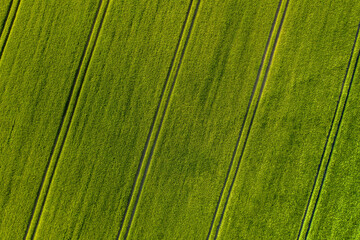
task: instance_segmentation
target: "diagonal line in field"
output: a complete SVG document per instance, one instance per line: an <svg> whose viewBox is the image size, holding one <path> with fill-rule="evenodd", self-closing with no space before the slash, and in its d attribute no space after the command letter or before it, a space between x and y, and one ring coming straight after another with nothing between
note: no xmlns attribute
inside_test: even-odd
<svg viewBox="0 0 360 240"><path fill-rule="evenodd" d="M250 97L242 125L237 140L232 156L228 170L226 175L224 184L221 191L220 195L211 224L207 237L207 239L210 239L211 234L213 230L216 218L218 214L219 209L221 201L222 201L225 189L228 182L231 170L233 166L234 161L240 142L244 128L252 103L257 87L263 67L267 53L269 49L270 42L272 38L273 33L277 20L281 5L282 1L283 0L280 0L278 5L272 25L268 38L265 49L263 54L262 59L257 75L253 89Z"/></svg>
<svg viewBox="0 0 360 240"><path fill-rule="evenodd" d="M351 77L345 100L338 124L335 133L333 142L332 142L330 151L328 159L325 168L318 194L316 198L315 203L309 222L307 230L305 236L306 240L310 231L312 222L314 217L317 206L323 187L326 177L328 170L328 169L332 155L337 138L340 128L341 124L345 111L350 92L354 78L356 72L359 59L360 55L360 49L356 58L354 69ZM360 25L359 23L358 29L356 35L355 42L353 48L353 52L359 35ZM351 66L349 62L348 67ZM340 96L339 100L340 102L341 94ZM352 52L351 56L354 53ZM336 107L337 111L338 107ZM350 60L351 62L351 57ZM336 116L336 111L335 114Z"/></svg>
<svg viewBox="0 0 360 240"><path fill-rule="evenodd" d="M7 11L4 21L2 25L3 25L2 28L0 35L0 40L1 38L1 37L4 31L6 23L10 14L10 13L12 6L12 5L14 1L12 0L9 5Z"/></svg>
<svg viewBox="0 0 360 240"><path fill-rule="evenodd" d="M324 161L325 154L327 149L327 145L328 145L331 133L332 133L335 122L336 117L339 110L340 101L343 95L345 85L349 70L353 57L353 55L355 51L355 47L359 34L360 26L359 24L356 34L352 49L349 60L346 70L344 78L342 84L340 93L338 99L334 114L332 120L331 124L326 140L323 150L322 154L315 178L309 198L306 207L302 220L297 239L298 240L300 239L303 229L306 217L308 213L310 204L313 197L313 196L317 182L319 178L319 174Z"/></svg>
<svg viewBox="0 0 360 240"><path fill-rule="evenodd" d="M180 57L179 61L169 93L165 103L164 109L162 113L158 129L157 130L153 144L150 150L149 156L145 167L144 174L141 180L139 190L135 200L133 200L135 187L137 185L138 181L139 174L142 167L143 161L147 151L150 139L152 134L153 128L157 118L158 113L166 87L168 81L170 77L172 70L178 51L187 23L193 3L193 0L191 0L184 23L183 24L182 28L177 45L166 79L158 106L151 126L145 147L143 151L141 159L135 181L133 187L129 203L128 203L120 229L118 233L117 239L119 239L123 230L124 222L130 206L131 202L134 201L134 206L132 210L128 225L125 231L124 235L124 239L127 239L132 223L144 184L148 171L154 151L161 129L166 113L171 97L182 62L190 37L200 4L200 0L198 1L189 27L188 34L185 41Z"/></svg>
<svg viewBox="0 0 360 240"><path fill-rule="evenodd" d="M267 67L265 71L264 77L262 83L257 101L254 110L254 112L251 118L248 130L246 134L243 146L241 150L241 152L238 163L236 167L235 173L230 186L229 189L225 202L223 209L221 213L219 223L217 227L214 239L217 239L222 222L229 199L239 170L240 165L246 146L248 138L250 134L253 122L255 118L257 109L259 105L261 98L265 85L270 69L274 55L277 45L281 31L285 18L287 10L289 3L290 0L287 0L283 13L276 36L274 42Z"/></svg>
<svg viewBox="0 0 360 240"><path fill-rule="evenodd" d="M101 7L103 4L103 0L101 0L96 11L95 17L91 27L91 30L88 36L86 44L84 49L77 69L75 75L64 109L62 116L60 125L57 132L54 143L52 147L51 151L42 179L35 201L27 228L25 234L24 239L27 239L29 236L31 226L35 223L34 229L31 234L30 238L33 239L37 229L39 222L45 203L53 178L57 165L58 161L64 145L72 120L82 88L87 71L100 33L109 4L110 0L107 1L95 36L94 42L90 50L89 49L90 42L91 40L100 11ZM39 204L40 196L42 191L45 191L43 199L40 208L38 216L35 220L34 218L36 209ZM56 157L54 154L56 147L60 143L59 152ZM84 65L84 74L80 78L80 71ZM72 110L70 107L70 103L72 99L75 99ZM47 177L50 174L46 189L44 187ZM90 51L88 55L89 59L84 63L84 60L86 56L88 51ZM64 131L63 137L60 141L60 137L62 131ZM51 162L54 162L54 167L50 169ZM76 92L76 82L80 85ZM65 122L68 115L68 123ZM68 126L63 127L66 123Z"/></svg>
<svg viewBox="0 0 360 240"><path fill-rule="evenodd" d="M1 47L0 52L0 59L1 59L5 48L11 31L17 15L19 7L21 0L18 0L17 4L15 6L15 11L14 15L11 19L11 21L9 25L9 30L7 30L7 35L6 33L5 38L4 42ZM4 23L4 26L0 35L0 40L2 36L6 27L6 23L8 20L9 15L13 5L13 1L11 1L6 17L6 19Z"/></svg>
<svg viewBox="0 0 360 240"><path fill-rule="evenodd" d="M181 31L179 37L169 68L162 90L158 104L152 121L142 153L137 170L135 177L135 180L133 184L128 203L125 210L123 219L122 220L120 226L120 228L117 235L117 239L119 238L123 228L125 220L126 217L130 206L131 200L132 200L135 193L135 188L137 184L141 169L142 169L143 163L150 141L158 114L159 112L168 83L175 61L185 29L190 13L191 8L192 6L193 0L191 0L189 4L189 5L185 19L183 23Z"/></svg>
<svg viewBox="0 0 360 240"><path fill-rule="evenodd" d="M182 27L176 47L170 65L162 90L158 104L154 115L144 147L142 153L139 163L137 171L135 176L135 180L133 184L128 203L125 210L124 216L121 222L120 227L120 228L117 235L117 239L119 238L123 228L125 220L126 217L135 192L135 188L137 184L141 169L142 169L143 163L150 141L153 131L163 99L168 83L170 76L172 72L176 57L177 56L180 45L190 13L191 8L193 3L193 0L191 0L189 4L189 5L185 19L183 23Z"/></svg>

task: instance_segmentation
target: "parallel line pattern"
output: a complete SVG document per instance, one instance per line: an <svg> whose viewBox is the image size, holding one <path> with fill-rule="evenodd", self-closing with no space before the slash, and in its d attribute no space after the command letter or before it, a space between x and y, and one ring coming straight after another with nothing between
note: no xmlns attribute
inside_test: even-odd
<svg viewBox="0 0 360 240"><path fill-rule="evenodd" d="M6 23L9 17L13 2L13 0L12 0L9 5L7 10L6 15L1 27L2 27L2 29L0 33L0 40L2 36L2 34L3 34Z"/></svg>
<svg viewBox="0 0 360 240"><path fill-rule="evenodd" d="M332 142L330 151L329 155L325 168L324 173L322 177L320 186L310 218L307 230L306 229L305 240L308 237L316 210L321 194L326 177L334 148L340 128L341 124L345 111L350 92L354 78L357 68L360 55L360 49L359 51L356 58L354 67L345 99L338 124L335 133L333 142ZM346 79L349 68L351 64L352 57L355 47L356 44L358 40L359 32L360 28L360 24L359 24L356 35L349 63L346 72L345 79ZM341 92L334 116L334 119L337 114L337 112L340 100L343 96L343 86ZM318 172L316 176L317 177L315 181L317 181L319 176ZM311 199L309 199L309 202L311 202ZM305 218L307 216L304 216L304 220ZM316 185L316 182L313 184ZM324 153L326 150L325 148ZM325 147L326 149L326 144Z"/></svg>
<svg viewBox="0 0 360 240"><path fill-rule="evenodd" d="M164 95L167 87L170 76L172 72L175 61L185 29L190 13L191 8L193 1L194 0L191 0L189 5L185 19L183 23L179 38L175 49L174 54L170 63L169 69L163 86L158 104L152 121L142 153L137 170L135 177L135 180L133 184L128 203L125 210L123 219L122 220L120 226L120 228L117 235L118 240L122 231L127 214L134 195L135 194L135 190L141 170L143 167L144 158L147 151L156 121L157 120L159 111L162 104Z"/></svg>
<svg viewBox="0 0 360 240"><path fill-rule="evenodd" d="M46 200L60 156L67 136L82 88L87 71L99 36L110 0L107 1L104 10L103 14L100 20L99 28L98 28L95 36L94 43L90 50L88 50L90 43L100 11L101 7L103 4L103 0L100 0L91 29L77 69L75 75L64 109L62 116L60 125L58 129L44 173L42 179L35 201L32 212L25 234L24 239L28 238L33 239L37 229L45 204ZM36 219L34 219L36 210L40 203L40 211ZM59 152L56 157L54 154L56 147L60 143ZM81 69L84 65L84 73L82 77L79 77ZM44 187L47 177L50 173L50 178L48 181L46 189ZM74 104L72 109L70 109L70 104L72 99L75 99ZM39 204L40 196L43 191L45 191L44 196L41 200ZM84 63L84 60L88 52L89 59ZM79 88L75 91L76 82L80 84ZM60 136L64 130L64 136L60 141ZM50 166L53 161L55 165L50 170ZM33 224L34 225L32 233L30 235L30 230ZM67 116L69 120L66 124L66 121ZM64 128L65 123L67 126Z"/></svg>
<svg viewBox="0 0 360 240"><path fill-rule="evenodd" d="M10 21L9 28L6 33L5 38L0 50L0 60L1 60L3 53L8 41L11 31L17 15L21 0L18 0L17 4L15 6L14 15L11 19ZM11 10L13 6L13 1L11 1L6 17L3 28L1 33L0 38L0 40L5 30L6 26L6 24L8 20Z"/></svg>
<svg viewBox="0 0 360 240"><path fill-rule="evenodd" d="M229 177L233 166L235 157L238 149L245 125L253 100L258 84L263 67L269 47L270 43L276 23L280 9L282 1L283 0L280 0L278 5L272 25L268 38L265 49L263 54L262 59L257 75L253 89L249 100L244 118L237 140L232 156L228 170L226 175L224 184L221 191L219 199L216 206L215 213L212 219L211 225L206 239L210 239L211 234L215 223L216 217L218 214L219 209L221 201L222 201L225 189L228 184Z"/></svg>
<svg viewBox="0 0 360 240"><path fill-rule="evenodd" d="M180 57L179 61L171 87L168 95L160 121L159 126L155 135L154 142L150 150L149 156L146 164L144 173L141 180L139 190L135 200L133 200L134 194L134 189L138 182L139 174L141 170L144 158L146 154L151 136L153 129L162 100L166 87L168 81L170 77L175 60L177 54L179 49L178 49L182 40L183 36L187 23L193 3L193 0L191 0L189 6L187 13L180 35L179 40L177 44L176 50L171 63L167 77L156 112L148 137L143 153L141 161L141 167L139 164L139 167L135 182L133 186L132 194L125 213L124 218L122 222L121 227L118 233L117 239L120 239L122 231L124 231L125 231L123 239L127 239L133 220L136 210L148 171L151 161L153 154L161 129L166 113L171 97L182 62L189 40L192 30L198 11L200 4L200 0L197 3L194 13L193 17L190 24L188 34L185 41ZM131 214L127 228L124 230L124 222L129 209L129 207L132 201L135 201Z"/></svg>
<svg viewBox="0 0 360 240"><path fill-rule="evenodd" d="M251 130L256 114L262 95L267 79L270 69L275 52L280 35L287 11L290 0L287 0L285 4L285 5L282 17L280 21L279 27L277 31L272 49L270 55L268 64L266 68L264 76L260 90L255 107L254 108L253 114L251 118L247 132L245 136L243 147L242 147L238 163L237 164L234 176L230 185L229 190L226 197L224 206L221 213L219 223L217 226L214 239L217 239L219 234L220 229L225 213L231 194L237 175L238 174L243 155L246 147L248 138L250 134Z"/></svg>
<svg viewBox="0 0 360 240"><path fill-rule="evenodd" d="M315 178L309 198L306 207L302 220L301 224L297 238L299 240L302 232L306 217L307 216L310 204L319 176L320 171L323 164L325 154L330 137L332 131L335 124L336 115L337 115L340 103L341 98L343 95L345 84L348 74L350 66L352 61L356 43L357 42L360 26L360 25L359 25L353 45L348 64L346 70L344 78L342 84L340 93L332 120L331 124L326 140L323 150L322 154Z"/></svg>

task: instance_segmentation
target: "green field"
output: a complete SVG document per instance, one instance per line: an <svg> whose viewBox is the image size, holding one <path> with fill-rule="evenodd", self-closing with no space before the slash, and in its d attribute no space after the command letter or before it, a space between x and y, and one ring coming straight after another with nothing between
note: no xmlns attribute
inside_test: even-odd
<svg viewBox="0 0 360 240"><path fill-rule="evenodd" d="M122 1L108 0L0 0L0 239L254 239L360 239L360 150L359 137L360 65L360 2L351 0L224 0L126 0Z"/></svg>

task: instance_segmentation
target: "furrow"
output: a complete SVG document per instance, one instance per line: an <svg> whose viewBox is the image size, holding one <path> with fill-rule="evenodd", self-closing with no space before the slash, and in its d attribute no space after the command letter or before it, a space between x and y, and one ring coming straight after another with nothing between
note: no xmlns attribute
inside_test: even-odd
<svg viewBox="0 0 360 240"><path fill-rule="evenodd" d="M119 239L121 233L124 225L125 219L128 213L129 209L131 203L135 193L135 189L138 182L139 177L141 170L143 167L144 158L147 151L156 121L157 120L159 111L162 104L164 95L167 88L170 77L170 76L172 72L176 57L178 53L180 45L187 23L190 13L193 2L193 0L191 0L187 11L185 19L183 23L177 44L171 61L161 93L159 101L152 121L142 153L137 170L135 177L135 180L133 184L128 203L125 210L123 219L122 220L120 226L120 228L117 235L117 239Z"/></svg>
<svg viewBox="0 0 360 240"><path fill-rule="evenodd" d="M320 160L318 167L313 185L311 191L305 210L304 215L302 219L299 231L297 238L299 240L302 234L304 225L309 209L312 198L313 200L313 195L318 181L321 169L323 165L324 160L327 147L329 143L331 134L335 125L335 123L336 117L338 113L341 100L344 93L344 91L349 72L350 66L353 60L353 56L355 51L356 41L357 43L360 28L359 24L356 34L352 49L347 67L345 73L345 75L342 84L340 93L338 98L337 103L335 110L330 127L326 140Z"/></svg>
<svg viewBox="0 0 360 240"><path fill-rule="evenodd" d="M74 78L64 109L61 120L50 155L49 156L47 165L45 169L39 189L34 204L29 222L25 234L24 239L33 239L35 235L45 204L46 200L61 153L70 127L72 120L82 88L87 71L101 30L110 0L107 1L101 12L101 10L104 1L100 0L91 29L77 69ZM101 13L102 15L99 24L96 24ZM94 32L96 32L94 37L93 38Z"/></svg>
<svg viewBox="0 0 360 240"><path fill-rule="evenodd" d="M229 167L226 175L224 184L221 191L220 195L211 224L207 237L209 240L213 230L213 228L215 223L216 217L218 214L219 208L222 201L225 189L228 184L228 180L230 175L231 170L233 166L234 161L240 142L244 128L252 103L257 87L263 67L272 37L273 33L281 6L282 0L280 0L278 5L272 25L266 45L262 58L262 59L257 75L253 89L248 104L242 125L237 140L235 148L233 152Z"/></svg>
<svg viewBox="0 0 360 240"><path fill-rule="evenodd" d="M267 76L273 55L281 27L285 14L287 8L288 2L287 2L283 13L283 17L279 27L278 33L275 38L275 40L273 40L273 33L277 25L279 13L280 13L283 1L280 0L278 5L272 25L266 45L260 66L258 72L257 76L247 108L236 144L225 179L215 211L208 234L207 239L209 239L214 235L214 239L217 239L218 234L223 217L232 188L235 181L240 164L243 152L245 148L248 136L249 135L253 120L255 116L256 110L260 100ZM253 112L243 146L241 154L234 173L233 167L235 160L243 135L244 130L249 118L249 114L251 114L251 110L256 92L259 92L258 99ZM258 83L263 73L263 68L265 63L267 59L269 62L265 72L263 80L262 85L258 91ZM268 53L272 40L274 42L272 51L268 59ZM225 201L220 217L219 214L220 206L224 200ZM226 188L229 188L226 199L224 195ZM215 234L214 228L217 221L215 220L219 218ZM229 182L231 178L230 179L230 175L233 175L231 185ZM229 185L230 184L230 187L226 187Z"/></svg>
<svg viewBox="0 0 360 240"><path fill-rule="evenodd" d="M3 34L6 23L10 14L11 8L12 8L13 0L12 0L9 5L7 10L5 18L1 27L0 38L1 40L2 34Z"/></svg>
<svg viewBox="0 0 360 240"><path fill-rule="evenodd" d="M254 121L256 114L262 95L267 79L270 69L275 52L280 35L281 31L285 18L289 3L290 0L287 0L285 4L285 5L279 25L274 41L271 53L270 54L268 65L267 65L260 89L256 104L254 108L252 117L251 118L247 132L245 136L244 142L241 151L240 155L232 181L230 185L220 217L219 223L217 226L214 239L217 239L219 234L220 229L225 213L231 194L237 175L239 171L241 161L246 147L247 141L251 131L252 125ZM276 26L277 18L276 20L275 24Z"/></svg>
<svg viewBox="0 0 360 240"><path fill-rule="evenodd" d="M360 55L360 48L355 61L354 67L350 81L346 94L339 120L334 136L334 139L331 145L330 151L328 159L326 163L325 169L323 174L318 192L310 218L307 230L304 239L307 239L308 236L311 228L311 226L316 210L321 194L326 177L334 148L340 128L341 124L346 108L347 103L350 93L352 85L357 68ZM355 47L357 40L358 42L358 37L360 28L360 24L359 24L357 32L355 41L354 46Z"/></svg>
<svg viewBox="0 0 360 240"><path fill-rule="evenodd" d="M130 206L133 205L131 214L125 231L124 226L122 223L122 227L118 234L118 239L122 238L127 239L131 228L134 216L135 216L136 210L146 178L152 158L156 145L162 126L167 110L175 85L178 74L181 67L182 63L191 34L200 5L200 0L198 0L190 24L187 36L185 40L174 76L165 104L158 127L153 142L146 164L143 175L139 184L139 189L137 195L135 199L131 199L128 205L127 212ZM190 16L191 9L193 4L193 0L190 3L185 21L180 35L178 44L177 45L178 49L182 41L183 35L185 31L188 19ZM177 48L175 54L173 58L174 62L171 63L171 67L173 66L177 55L178 50ZM168 78L170 78L173 69L169 69ZM145 157L147 148L144 153L144 159ZM139 183L134 183L135 187ZM159 103L158 110L160 107ZM124 220L127 216L125 215ZM149 139L150 142L151 135ZM130 202L133 201L133 204ZM154 125L156 121L155 119Z"/></svg>
<svg viewBox="0 0 360 240"><path fill-rule="evenodd" d="M17 15L21 0L18 0L16 4L15 5L15 9L7 29L7 24L9 16L11 15L11 11L13 7L14 2L12 1L9 7L9 9L4 24L0 37L0 42L1 46L0 53L0 61L1 59L6 46L8 40L14 23ZM6 35L3 41L2 38L4 31Z"/></svg>

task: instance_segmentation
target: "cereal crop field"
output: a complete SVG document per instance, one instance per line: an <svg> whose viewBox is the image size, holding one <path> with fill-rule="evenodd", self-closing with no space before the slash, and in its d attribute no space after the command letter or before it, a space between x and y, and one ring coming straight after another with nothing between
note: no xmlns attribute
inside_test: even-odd
<svg viewBox="0 0 360 240"><path fill-rule="evenodd" d="M79 0L0 0L0 239L135 239L225 239L360 239L360 65L360 2L351 0Z"/></svg>

